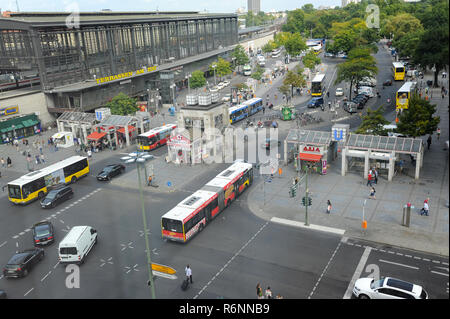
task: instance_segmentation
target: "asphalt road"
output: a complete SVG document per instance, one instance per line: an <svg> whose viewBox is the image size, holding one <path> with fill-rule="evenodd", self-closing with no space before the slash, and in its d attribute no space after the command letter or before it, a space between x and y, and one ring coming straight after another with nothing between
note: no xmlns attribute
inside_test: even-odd
<svg viewBox="0 0 450 319"><path fill-rule="evenodd" d="M155 286L157 298L256 298L256 283L260 283L263 288L270 286L275 295L280 294L286 298L339 299L347 297L355 278L369 276L393 276L422 285L428 292L431 298L448 298L448 259L392 247L386 247L345 238L332 234L280 225L260 219L252 214L246 205L246 192L190 242L183 244L166 241L161 238L160 217L184 198L198 189L217 174L219 170L207 170L199 176L190 176L187 170L186 177L192 180L185 188L169 193L146 190L145 197L152 261L172 267L177 271L175 279L156 277ZM136 190L97 181L94 176L104 165L120 161L118 155L110 159L92 163L91 175L73 185L75 197L52 210L42 210L37 202L24 207L11 205L4 194L0 196L2 208L0 212L0 264L4 265L15 251L33 246L30 226L39 220L48 219L54 224L56 231L56 243L45 248L46 257L23 279L7 279L0 275L0 289L4 289L11 298L150 298L150 290L147 285L148 275L146 264L145 244L139 196ZM77 225L90 225L98 230L99 241L80 268L80 287L70 289L65 286L69 274L57 259L57 245L70 228ZM186 264L191 264L194 283L186 293L180 290ZM390 64L389 56L381 49L376 56L381 65ZM378 84L390 77L389 68L382 67L378 76ZM391 95L400 82L382 92L384 99ZM165 147L154 151L157 156L165 153ZM347 120L352 123L359 121L359 117L355 116ZM394 108L387 108L385 114L392 114ZM326 70L331 76L335 70L331 67ZM334 92L335 85L331 85L330 91Z"/></svg>

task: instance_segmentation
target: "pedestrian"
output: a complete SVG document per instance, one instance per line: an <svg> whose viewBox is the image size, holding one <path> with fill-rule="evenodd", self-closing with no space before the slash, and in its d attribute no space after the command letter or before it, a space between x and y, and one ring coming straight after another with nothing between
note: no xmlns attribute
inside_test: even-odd
<svg viewBox="0 0 450 319"><path fill-rule="evenodd" d="M40 160L39 155L35 155L35 162L38 166L40 164Z"/></svg>
<svg viewBox="0 0 450 319"><path fill-rule="evenodd" d="M185 269L185 273L187 278L190 282L191 284L193 283L192 276L192 271L189 265L190 264L188 264Z"/></svg>
<svg viewBox="0 0 450 319"><path fill-rule="evenodd" d="M264 298L263 296L263 292L261 286L260 288L260 283L258 283L256 287L257 297L258 299L262 299Z"/></svg>
<svg viewBox="0 0 450 319"><path fill-rule="evenodd" d="M263 109L263 114L265 114L265 107L263 105L262 111Z"/></svg>
<svg viewBox="0 0 450 319"><path fill-rule="evenodd" d="M45 164L44 154L41 154L40 157L41 162L44 164Z"/></svg>
<svg viewBox="0 0 450 319"><path fill-rule="evenodd" d="M40 154L43 154L43 149L41 144L39 147L39 150Z"/></svg>
<svg viewBox="0 0 450 319"><path fill-rule="evenodd" d="M421 215L429 216L429 207L428 200L425 200L424 203L423 207L420 212L420 216Z"/></svg>
<svg viewBox="0 0 450 319"><path fill-rule="evenodd" d="M372 175L371 171L369 171L368 178L368 180L366 186L372 186Z"/></svg>
<svg viewBox="0 0 450 319"><path fill-rule="evenodd" d="M273 298L272 293L270 289L270 287L269 285L265 291L265 298L267 299L271 299Z"/></svg>
<svg viewBox="0 0 450 319"><path fill-rule="evenodd" d="M429 147L427 147L429 151L432 142L432 138L430 134L427 140L427 146Z"/></svg>
<svg viewBox="0 0 450 319"><path fill-rule="evenodd" d="M330 214L331 212L332 206L330 200L328 200L327 203L327 213Z"/></svg>
<svg viewBox="0 0 450 319"><path fill-rule="evenodd" d="M331 110L331 101L329 101L328 104L329 110Z"/></svg>
<svg viewBox="0 0 450 319"><path fill-rule="evenodd" d="M9 156L7 159L7 166L8 168L12 166L12 161Z"/></svg>
<svg viewBox="0 0 450 319"><path fill-rule="evenodd" d="M92 153L91 149L88 149L87 152L88 158L91 158L92 157Z"/></svg>
<svg viewBox="0 0 450 319"><path fill-rule="evenodd" d="M2 166L3 169L5 166L5 161L3 157L1 157L0 162Z"/></svg>
<svg viewBox="0 0 450 319"><path fill-rule="evenodd" d="M441 132L440 128L438 127L436 132L437 134L437 140L439 140Z"/></svg>
<svg viewBox="0 0 450 319"><path fill-rule="evenodd" d="M375 167L373 170L375 182L376 185L378 181L378 172Z"/></svg>
<svg viewBox="0 0 450 319"><path fill-rule="evenodd" d="M376 200L374 199L376 199L375 195L376 191L374 187L371 187L369 198Z"/></svg>

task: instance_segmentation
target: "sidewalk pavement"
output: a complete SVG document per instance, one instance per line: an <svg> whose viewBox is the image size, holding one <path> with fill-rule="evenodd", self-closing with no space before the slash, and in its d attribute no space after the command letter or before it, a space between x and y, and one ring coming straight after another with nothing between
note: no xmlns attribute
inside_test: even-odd
<svg viewBox="0 0 450 319"><path fill-rule="evenodd" d="M350 170L345 177L341 177L341 156L331 163L326 175L308 174L308 186L312 200L312 206L308 208L308 222L312 225L318 225L343 230L346 237L352 237L389 245L395 245L415 250L449 256L449 163L446 142L449 138L449 115L448 111L449 97L441 98L440 89L434 89L432 103L437 105L437 114L441 119L439 126L441 130L440 140L434 133L430 150L425 150L424 161L419 180L414 180L414 170L410 169L406 174L395 176L392 182L387 182L387 176L380 176L376 190L376 199L369 199L369 189L360 172ZM290 220L293 224L300 222L304 225L305 219L305 208L301 204L302 197L305 196L305 188L304 179L295 198L290 198L288 193L293 179L297 174L292 163L283 169L282 177L277 175L271 179L255 178L255 185L249 190L248 201L250 210L256 215L267 220L279 218ZM410 201L412 206L410 227L402 226L403 207ZM422 216L418 213L427 197L430 197L430 216ZM332 201L332 214L326 214L327 200ZM368 229L363 234L362 227L363 210ZM433 75L427 74L427 78Z"/></svg>

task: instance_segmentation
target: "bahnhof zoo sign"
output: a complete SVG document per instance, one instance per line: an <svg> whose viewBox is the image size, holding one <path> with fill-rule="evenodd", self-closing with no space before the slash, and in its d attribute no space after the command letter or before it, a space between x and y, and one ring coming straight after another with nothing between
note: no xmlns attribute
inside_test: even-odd
<svg viewBox="0 0 450 319"><path fill-rule="evenodd" d="M145 68L140 69L133 72L129 72L121 73L116 75L104 77L102 78L96 79L97 84L108 82L115 80L127 78L136 75L144 74L150 72L152 72L156 70L157 66L152 66L145 69Z"/></svg>

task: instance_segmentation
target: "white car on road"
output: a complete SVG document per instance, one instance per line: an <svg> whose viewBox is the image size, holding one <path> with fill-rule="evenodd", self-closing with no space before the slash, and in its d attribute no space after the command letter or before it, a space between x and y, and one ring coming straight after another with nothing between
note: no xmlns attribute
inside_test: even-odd
<svg viewBox="0 0 450 319"><path fill-rule="evenodd" d="M344 94L344 92L342 88L337 88L335 94L335 96L343 96Z"/></svg>
<svg viewBox="0 0 450 319"><path fill-rule="evenodd" d="M361 278L356 281L353 290L353 294L360 299L428 299L428 294L421 286L390 277L382 278L379 281L369 277L370 278Z"/></svg>
<svg viewBox="0 0 450 319"><path fill-rule="evenodd" d="M209 92L218 92L219 89L218 86L214 86L214 87L209 88Z"/></svg>
<svg viewBox="0 0 450 319"><path fill-rule="evenodd" d="M225 87L226 87L230 85L230 81L224 81L222 82L224 86Z"/></svg>

